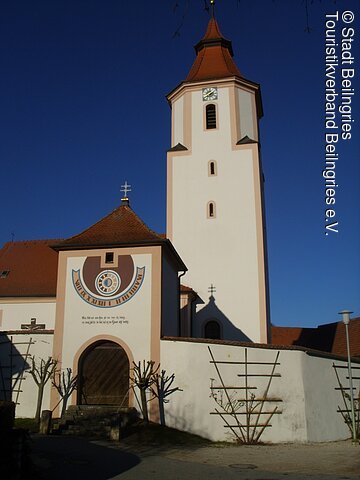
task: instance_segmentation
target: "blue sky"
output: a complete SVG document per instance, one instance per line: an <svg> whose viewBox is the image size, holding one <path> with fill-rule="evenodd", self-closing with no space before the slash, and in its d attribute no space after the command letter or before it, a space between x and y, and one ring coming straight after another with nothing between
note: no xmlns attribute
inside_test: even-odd
<svg viewBox="0 0 360 480"><path fill-rule="evenodd" d="M126 180L132 185L131 206L150 227L159 232L165 232L166 152L170 145L170 110L164 96L187 76L195 55L193 47L204 34L208 19L203 0L138 1L134 2L87 0L3 0L0 5L0 106L1 207L0 241L33 239L64 238L80 232L114 209L120 202L120 186ZM354 29L359 25L360 11L358 0L308 2L310 33L306 32L306 2L278 0L218 0L216 14L223 35L232 41L237 65L245 77L261 84L264 112L261 122L261 145L264 174L270 285L271 317L275 325L313 326L339 320L338 311L346 307L360 316L360 243L359 88L352 100L352 140L338 143L339 158L336 168L336 219L339 223L339 233L325 236L325 192L322 174L325 164L325 52L325 15L350 9L355 15ZM352 54L359 59L359 32L355 32ZM356 77L352 80L356 90L360 83ZM338 29L345 25L339 20Z"/></svg>

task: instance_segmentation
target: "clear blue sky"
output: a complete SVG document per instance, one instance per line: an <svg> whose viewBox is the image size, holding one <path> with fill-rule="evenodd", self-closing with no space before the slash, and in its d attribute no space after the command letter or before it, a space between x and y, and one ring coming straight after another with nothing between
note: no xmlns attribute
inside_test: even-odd
<svg viewBox="0 0 360 480"><path fill-rule="evenodd" d="M9 241L14 232L15 240L64 238L80 232L114 209L120 202L120 185L126 180L132 185L131 206L154 231L165 232L166 152L170 145L170 110L164 96L186 77L194 58L193 46L204 34L208 19L203 0L134 1L106 0L3 0L0 5L0 123L1 203L0 244ZM339 222L339 233L325 236L324 154L325 13L347 10L354 11L356 33L351 52L360 61L360 9L358 0L308 2L310 33L306 32L306 2L301 0L217 0L217 15L222 34L233 42L236 63L245 77L261 84L265 116L261 122L261 145L264 172L272 322L278 325L312 326L339 320L338 311L346 307L360 316L360 215L359 76L354 81L358 89L352 103L353 113L352 140L338 144L336 218Z"/></svg>

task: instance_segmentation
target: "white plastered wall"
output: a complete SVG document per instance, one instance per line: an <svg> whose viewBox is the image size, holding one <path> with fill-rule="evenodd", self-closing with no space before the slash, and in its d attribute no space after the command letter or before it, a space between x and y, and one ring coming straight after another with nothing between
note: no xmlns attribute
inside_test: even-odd
<svg viewBox="0 0 360 480"><path fill-rule="evenodd" d="M12 340L14 344L13 353L21 355L13 358L13 366L14 370L13 381L14 390L18 389L19 383L18 379L25 368L21 385L21 390L17 399L17 392L13 392L12 401L18 400L18 404L16 407L16 417L34 417L36 408L38 389L28 369L31 364L29 356L26 360L25 354L28 352L30 356L34 356L37 364L43 359L46 361L52 354L53 344L53 334L27 331L21 329L21 324L29 325L32 318L36 318L36 325L45 325L45 330L53 330L55 321L55 311L56 307L55 298L50 298L38 299L31 298L22 300L18 299L9 299L0 305L0 331L10 333L2 335L1 341ZM3 344L0 348L0 360L3 365L10 365L9 352L9 344ZM42 409L49 409L50 405L50 381L45 388L43 400ZM4 367L5 375L8 375L9 369ZM32 340L29 350L27 350L29 341Z"/></svg>
<svg viewBox="0 0 360 480"><path fill-rule="evenodd" d="M34 299L30 301L10 300L8 302L0 303L0 317L1 321L0 326L0 330L7 331L21 330L21 324L30 324L31 318L36 318L36 324L44 324L46 330L53 329L55 322L55 318L56 298L49 299L38 300Z"/></svg>
<svg viewBox="0 0 360 480"><path fill-rule="evenodd" d="M343 386L348 385L347 374L347 362L343 361L315 357L304 355L302 359L302 366L305 395L306 417L308 436L311 441L331 441L335 439L344 439L349 437L349 431L344 422L340 413L336 412L338 406L344 408L340 391L334 389L339 387L333 366L332 368L333 363L342 367L339 371L339 376ZM356 386L359 393L359 380Z"/></svg>
<svg viewBox="0 0 360 480"><path fill-rule="evenodd" d="M179 284L177 271L171 264L167 255L163 255L162 260L162 333L163 336L179 336Z"/></svg>
<svg viewBox="0 0 360 480"><path fill-rule="evenodd" d="M169 159L168 209L172 212L171 230L168 234L188 268L187 272L182 281L193 288L201 299L197 306L197 312L202 311L195 322L193 332L195 336L202 336L205 320L216 317L222 324L224 338L235 338L239 340L264 341L261 330L265 331L266 319L264 272L263 238L261 208L259 204L260 180L257 146L247 145L233 149L231 120L236 116L231 110L230 87L219 87L217 104L218 129L206 130L204 126L204 106L200 88L186 93L191 96L190 106L191 110L191 144L189 154L182 152L179 156L171 152ZM252 115L255 110L254 95L244 91L236 100L244 104L244 132L253 138L255 120ZM208 218L207 206L210 201L216 202L216 218ZM208 163L215 159L217 166L217 176L209 176ZM214 295L215 305L210 303L208 289L211 284L215 285L217 291ZM173 135L177 136L181 129L176 122L177 116L182 123L182 117L174 113ZM181 96L174 104L175 112L182 109Z"/></svg>
<svg viewBox="0 0 360 480"><path fill-rule="evenodd" d="M34 356L36 365L40 364L41 359L46 361L52 354L53 338L53 334L41 334L37 333L19 334L14 333L10 335L2 335L0 341L12 340L13 344L12 352L14 356L12 360L12 364L13 376L12 381L14 392L13 390L12 400L17 403L16 408L16 417L25 417L32 418L35 416L38 393L38 389L34 380L29 371L31 364L30 356ZM8 342L1 344L0 357L1 364L7 366L11 365L10 356L10 347ZM49 381L45 388L43 398L42 409L49 409L50 405L50 392L51 382ZM5 378L5 386L8 388L7 376L10 370L4 367L3 371ZM28 350L29 341L31 343ZM30 354L27 358L26 353ZM22 391L17 392L18 388ZM8 398L8 392L5 397ZM20 382L21 377L23 378Z"/></svg>
<svg viewBox="0 0 360 480"><path fill-rule="evenodd" d="M184 145L184 123L183 125L184 114L183 110L184 106L184 98L180 97L177 102L173 106L173 124L177 126L173 131L173 147L179 143Z"/></svg>
<svg viewBox="0 0 360 480"><path fill-rule="evenodd" d="M102 252L94 250L87 252L82 256L69 257L66 261L66 282L64 304L64 320L62 350L62 369L69 367L74 368L74 358L80 348L92 339L96 341L107 336L115 337L125 343L131 351L135 361L150 359L151 309L151 290L152 256L148 254L142 254L132 255L136 267L145 267L145 276L140 289L127 303L111 308L103 308L94 306L87 303L78 295L72 281L72 271L81 269L86 256L98 256ZM120 249L114 253L125 254Z"/></svg>
<svg viewBox="0 0 360 480"><path fill-rule="evenodd" d="M239 140L246 136L253 140L258 140L257 123L254 117L254 103L255 101L254 94L244 90L240 89L236 89L237 98L238 106L238 110L240 113L240 136Z"/></svg>
<svg viewBox="0 0 360 480"><path fill-rule="evenodd" d="M338 440L348 438L349 433L340 415L336 411L340 398L334 389L336 385L336 381L332 366L333 360L308 356L304 351L281 350L275 372L282 376L273 378L269 391L269 397L282 399L282 402L267 404L266 411L277 405L282 414L274 414L270 421L271 427L265 428L261 441L274 443L289 442L305 442ZM169 398L170 402L166 406L166 419L167 425L199 435L214 441L232 441L234 437L224 425L223 420L217 415L211 415L217 406L210 394L211 378L215 385L219 385L219 380L208 350L208 344L182 341L174 341L162 340L161 345L162 367L170 374L175 373L174 386L180 387L183 392L176 392ZM211 344L210 347L216 361L244 361L245 347ZM248 361L257 362L274 362L277 353L275 349L254 348L247 348ZM241 385L237 376L243 367L236 365L219 365L225 385ZM260 397L264 392L268 378L250 377L249 381L259 388L253 392ZM248 372L270 373L271 366L258 366L251 365Z"/></svg>

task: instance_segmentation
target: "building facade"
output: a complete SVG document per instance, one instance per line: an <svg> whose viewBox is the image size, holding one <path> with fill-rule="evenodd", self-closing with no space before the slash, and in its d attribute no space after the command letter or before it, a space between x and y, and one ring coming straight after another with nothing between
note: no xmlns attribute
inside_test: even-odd
<svg viewBox="0 0 360 480"><path fill-rule="evenodd" d="M0 250L0 363L2 398L16 401L18 417L34 417L38 389L29 372L33 361L38 365L50 357L57 361L57 372L69 370L80 379L69 404L84 406L103 405L138 408L135 389L130 388L130 372L134 362L152 361L175 378L179 389L166 406L167 424L215 440L261 440L274 442L335 440L348 437L348 430L336 408L340 399L332 364L334 359L302 348L270 345L265 230L258 124L262 111L259 86L243 77L232 59L232 44L222 36L216 21L212 18L203 39L196 46L196 58L187 78L167 96L172 110L172 137L167 162L167 237L150 230L131 208L127 198L108 215L84 231L68 239L8 243ZM56 389L48 381L42 407L58 414L60 399ZM150 419L158 422L159 410L156 401L150 401ZM248 406L252 398L258 405L249 416ZM346 364L338 357L339 368Z"/></svg>
<svg viewBox="0 0 360 480"><path fill-rule="evenodd" d="M212 332L218 324L218 338L268 343L270 337L269 330L268 295L263 200L263 177L259 148L259 120L262 115L262 105L259 85L244 78L233 61L231 43L222 36L216 21L212 18L203 39L195 46L196 58L187 78L176 87L167 97L172 110L172 135L167 164L167 236L173 243L189 269L183 280L197 293L190 336L204 337L208 324L212 322Z"/></svg>

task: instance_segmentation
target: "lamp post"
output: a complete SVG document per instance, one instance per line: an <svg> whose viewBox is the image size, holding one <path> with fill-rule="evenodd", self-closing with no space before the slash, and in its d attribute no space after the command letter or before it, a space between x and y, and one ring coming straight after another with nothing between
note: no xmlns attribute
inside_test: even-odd
<svg viewBox="0 0 360 480"><path fill-rule="evenodd" d="M349 336L348 326L350 321L350 314L354 312L348 310L344 310L339 312L342 316L342 320L345 326L346 336L347 349L348 363L348 367L349 383L350 391L351 413L352 427L353 439L356 443L357 437L355 415L354 399L353 388L352 374L351 361L350 347Z"/></svg>

